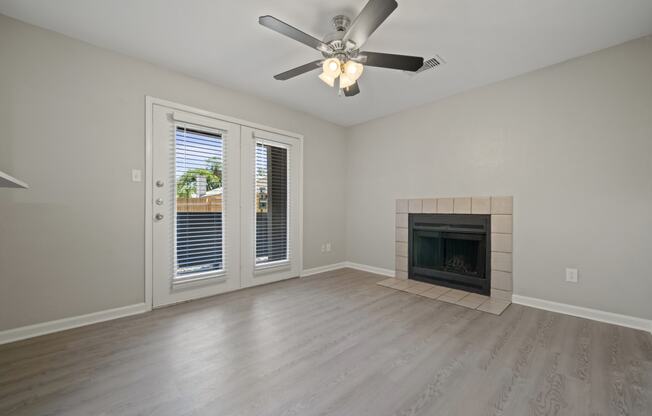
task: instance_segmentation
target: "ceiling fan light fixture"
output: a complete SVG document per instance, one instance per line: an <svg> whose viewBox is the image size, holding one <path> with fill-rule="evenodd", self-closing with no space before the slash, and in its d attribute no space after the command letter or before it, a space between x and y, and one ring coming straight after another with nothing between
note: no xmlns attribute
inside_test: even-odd
<svg viewBox="0 0 652 416"><path fill-rule="evenodd" d="M333 79L337 78L341 72L341 62L336 58L329 58L324 61L322 66L324 75L325 74Z"/></svg>
<svg viewBox="0 0 652 416"><path fill-rule="evenodd" d="M319 75L319 78L325 83L331 87L334 87L335 83L335 78L330 76L324 72L323 73Z"/></svg>
<svg viewBox="0 0 652 416"><path fill-rule="evenodd" d="M344 73L355 82L361 75L363 71L363 65L357 62L350 60L345 63L344 68Z"/></svg>

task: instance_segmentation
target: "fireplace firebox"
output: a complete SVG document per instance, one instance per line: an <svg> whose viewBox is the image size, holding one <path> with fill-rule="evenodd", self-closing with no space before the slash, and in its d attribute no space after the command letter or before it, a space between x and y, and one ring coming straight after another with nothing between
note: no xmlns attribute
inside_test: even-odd
<svg viewBox="0 0 652 416"><path fill-rule="evenodd" d="M490 223L491 215L459 214L409 214L408 259L408 278L486 295L490 294L491 281L490 270Z"/></svg>

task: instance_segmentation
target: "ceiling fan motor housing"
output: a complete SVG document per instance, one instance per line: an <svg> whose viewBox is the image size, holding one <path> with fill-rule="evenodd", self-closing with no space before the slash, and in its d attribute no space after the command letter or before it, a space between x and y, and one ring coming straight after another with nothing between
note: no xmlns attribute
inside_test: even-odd
<svg viewBox="0 0 652 416"><path fill-rule="evenodd" d="M355 47L355 44L351 42L343 42L342 40L351 23L351 19L344 15L338 15L332 18L332 23L336 30L335 32L330 33L324 37L323 42L330 46L333 52L322 52L324 57L335 57L345 62L351 55L356 55L352 53Z"/></svg>
<svg viewBox="0 0 652 416"><path fill-rule="evenodd" d="M341 32L347 32L346 31L350 25L351 21L347 16L343 15L338 15L332 18L332 22L336 30L336 31Z"/></svg>

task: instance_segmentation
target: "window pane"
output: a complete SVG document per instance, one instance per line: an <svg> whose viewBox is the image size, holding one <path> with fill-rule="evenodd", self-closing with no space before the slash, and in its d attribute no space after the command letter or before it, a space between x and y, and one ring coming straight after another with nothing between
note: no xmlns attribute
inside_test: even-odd
<svg viewBox="0 0 652 416"><path fill-rule="evenodd" d="M289 259L288 247L288 152L286 148L261 143L257 143L256 147L255 180L256 236L256 264L261 264Z"/></svg>
<svg viewBox="0 0 652 416"><path fill-rule="evenodd" d="M223 182L223 138L219 135L177 127L175 138L176 216L176 235L175 278L180 279L195 273L223 270Z"/></svg>

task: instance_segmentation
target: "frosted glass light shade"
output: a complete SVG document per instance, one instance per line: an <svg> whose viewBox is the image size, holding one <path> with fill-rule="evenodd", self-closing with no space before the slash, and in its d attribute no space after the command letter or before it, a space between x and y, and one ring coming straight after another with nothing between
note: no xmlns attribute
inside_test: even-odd
<svg viewBox="0 0 652 416"><path fill-rule="evenodd" d="M335 78L330 76L327 74L323 72L323 73L319 75L319 78L325 83L331 87L334 87L335 79Z"/></svg>
<svg viewBox="0 0 652 416"><path fill-rule="evenodd" d="M329 58L324 61L322 66L323 70L323 73L334 79L340 75L341 71L341 62L336 58Z"/></svg>
<svg viewBox="0 0 652 416"><path fill-rule="evenodd" d="M351 79L355 82L361 75L363 71L363 65L357 62L349 60L344 66L344 73Z"/></svg>
<svg viewBox="0 0 652 416"><path fill-rule="evenodd" d="M348 87L354 84L356 81L349 76L348 74L344 73L343 72L340 76L339 88L343 89Z"/></svg>

